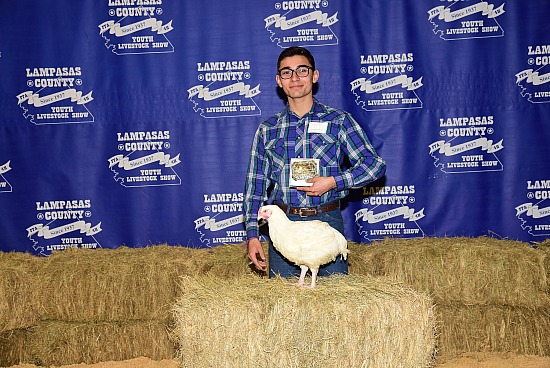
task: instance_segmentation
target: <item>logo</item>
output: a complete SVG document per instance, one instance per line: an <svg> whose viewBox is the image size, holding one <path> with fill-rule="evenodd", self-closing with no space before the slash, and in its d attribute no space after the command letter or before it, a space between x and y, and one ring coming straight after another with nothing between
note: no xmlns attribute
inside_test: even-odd
<svg viewBox="0 0 550 368"><path fill-rule="evenodd" d="M4 164L0 166L0 193L12 192L12 187L11 185L7 180L4 175L5 174L11 170L10 163L12 161L8 161Z"/></svg>
<svg viewBox="0 0 550 368"><path fill-rule="evenodd" d="M154 5L162 5L162 0L108 0L109 12L109 16L115 19L106 21L98 26L102 37L105 41L105 46L117 55L145 54L158 53L167 53L174 52L174 48L166 35L173 30L172 24L172 20L165 24L155 17L163 15L163 9Z"/></svg>
<svg viewBox="0 0 550 368"><path fill-rule="evenodd" d="M503 166L496 153L504 148L502 139L496 143L487 137L494 134L494 120L493 116L477 116L475 117L462 117L440 118L439 123L440 130L439 135L447 139L440 140L430 144L429 149L430 154L434 160L434 165L446 174L457 173L503 171Z"/></svg>
<svg viewBox="0 0 550 368"><path fill-rule="evenodd" d="M550 180L546 179L547 180L532 180L527 181L527 197L529 201L516 207L516 216L521 222L522 229L527 231L530 235L537 236L542 236L546 237L550 236Z"/></svg>
<svg viewBox="0 0 550 368"><path fill-rule="evenodd" d="M205 83L194 86L188 89L188 98L193 104L194 111L198 113L205 118L239 117L246 116L256 116L261 115L261 110L253 98L261 93L259 84L253 88L244 81L251 79L250 67L250 60L235 60L233 61L222 61L200 62L197 63L198 80Z"/></svg>
<svg viewBox="0 0 550 368"><path fill-rule="evenodd" d="M210 246L222 244L240 243L246 241L246 231L242 230L244 222L244 217L242 213L244 193L217 193L215 194L203 194L204 206L204 211L209 214L195 220L195 229L200 235L201 243ZM229 230L229 228L237 226L238 230Z"/></svg>
<svg viewBox="0 0 550 368"><path fill-rule="evenodd" d="M136 132L117 132L118 150L124 152L111 157L108 161L109 163L109 168L114 174L114 178L122 187L139 187L181 185L181 179L173 168L181 162L179 153L172 158L170 154L164 153L171 148L170 139L170 131L138 131Z"/></svg>
<svg viewBox="0 0 550 368"><path fill-rule="evenodd" d="M357 105L361 106L365 111L373 111L407 109L422 108L422 102L415 91L422 86L422 76L415 81L406 74L411 73L414 69L413 62L414 58L412 53L397 53L395 54L385 54L361 55L360 66L360 73L369 76L356 79L351 82L351 90L355 96Z"/></svg>
<svg viewBox="0 0 550 368"><path fill-rule="evenodd" d="M325 11L329 6L329 0L303 0L301 1L284 1L275 3L275 9L282 12L273 14L264 19L266 29L270 35L270 40L281 48L285 48L291 46L315 46L338 45L338 38L332 30L331 26L338 22L337 15L337 11L331 15Z"/></svg>
<svg viewBox="0 0 550 368"><path fill-rule="evenodd" d="M428 11L428 20L433 26L433 32L444 40L459 40L477 38L501 37L505 34L496 17L498 17L505 13L503 2L498 8L486 1L482 1L470 6L459 7L464 4L454 1L447 6L438 6L433 8Z"/></svg>
<svg viewBox="0 0 550 368"><path fill-rule="evenodd" d="M81 66L72 67L44 67L26 68L27 87L33 89L23 92L17 96L19 106L23 111L24 118L35 125L56 124L88 123L94 121L94 117L86 106L93 99L91 90L87 95L77 89L83 85Z"/></svg>
<svg viewBox="0 0 550 368"><path fill-rule="evenodd" d="M425 217L424 208L417 212L412 206L416 201L414 196L415 192L415 185L409 185L407 186L399 185L397 186L373 187L364 187L363 192L364 198L363 203L367 207L360 210L355 213L355 221L359 233L363 238L369 242L383 239L387 237L394 237L413 238L424 237L424 233L417 221Z"/></svg>
<svg viewBox="0 0 550 368"><path fill-rule="evenodd" d="M27 237L31 240L34 253L38 255L49 256L53 250L64 250L68 248L89 248L93 249L101 247L95 236L102 231L100 222L95 225L88 221L92 216L91 207L91 201L88 199L81 199L77 200L63 200L36 202L37 219L41 221L27 228Z"/></svg>
<svg viewBox="0 0 550 368"><path fill-rule="evenodd" d="M535 68L526 69L516 74L516 84L520 87L521 95L532 103L546 103L550 102L550 67L548 66L550 62L550 45L528 45L528 58L527 63Z"/></svg>

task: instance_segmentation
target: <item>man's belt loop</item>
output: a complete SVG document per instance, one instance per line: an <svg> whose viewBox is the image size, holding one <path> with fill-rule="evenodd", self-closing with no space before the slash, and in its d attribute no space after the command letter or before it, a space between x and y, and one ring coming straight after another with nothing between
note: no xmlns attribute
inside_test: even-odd
<svg viewBox="0 0 550 368"><path fill-rule="evenodd" d="M277 206L281 208L285 213L296 215L303 217L317 216L319 214L325 212L329 212L340 208L340 204L339 200L334 202L316 207L290 207L284 204L277 204Z"/></svg>

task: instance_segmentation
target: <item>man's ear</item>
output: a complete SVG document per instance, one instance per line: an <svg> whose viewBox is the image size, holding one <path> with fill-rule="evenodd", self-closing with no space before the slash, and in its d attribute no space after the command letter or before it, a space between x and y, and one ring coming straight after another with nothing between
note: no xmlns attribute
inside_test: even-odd
<svg viewBox="0 0 550 368"><path fill-rule="evenodd" d="M313 71L313 83L317 83L317 82L319 78L319 72L317 69Z"/></svg>
<svg viewBox="0 0 550 368"><path fill-rule="evenodd" d="M282 88L282 85L281 80L278 74L276 76L276 81L279 87Z"/></svg>

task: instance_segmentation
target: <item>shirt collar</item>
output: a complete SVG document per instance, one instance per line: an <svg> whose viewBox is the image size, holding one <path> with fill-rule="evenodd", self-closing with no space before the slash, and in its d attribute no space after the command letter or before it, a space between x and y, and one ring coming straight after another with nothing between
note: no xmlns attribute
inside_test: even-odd
<svg viewBox="0 0 550 368"><path fill-rule="evenodd" d="M311 107L310 111L303 116L301 117L303 118L309 115L312 115L321 110L321 106L318 100L314 98L313 101L312 107ZM289 104L287 102L286 108L286 112L288 115L292 115L296 116L296 115L290 108Z"/></svg>

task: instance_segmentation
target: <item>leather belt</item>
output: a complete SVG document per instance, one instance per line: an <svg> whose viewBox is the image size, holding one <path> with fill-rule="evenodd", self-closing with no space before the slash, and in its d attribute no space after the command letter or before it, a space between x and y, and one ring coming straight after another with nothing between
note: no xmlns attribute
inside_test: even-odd
<svg viewBox="0 0 550 368"><path fill-rule="evenodd" d="M340 208L340 204L339 200L334 202L316 207L290 207L284 204L277 204L278 207L282 209L286 213L295 215L299 215L301 217L306 217L315 216L324 212L328 212Z"/></svg>

